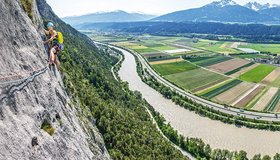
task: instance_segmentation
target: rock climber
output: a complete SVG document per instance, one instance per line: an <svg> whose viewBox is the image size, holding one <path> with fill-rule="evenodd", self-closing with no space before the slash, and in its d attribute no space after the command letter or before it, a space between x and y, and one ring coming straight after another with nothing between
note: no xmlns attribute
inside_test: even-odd
<svg viewBox="0 0 280 160"><path fill-rule="evenodd" d="M49 60L48 60L50 65L54 65L54 63L59 71L59 69L60 64L57 55L59 52L63 50L63 37L61 33L54 30L54 24L51 22L50 21L47 25L47 30L44 29L44 31L47 37L49 37L50 38L43 43L45 44L49 44L50 48L49 53Z"/></svg>

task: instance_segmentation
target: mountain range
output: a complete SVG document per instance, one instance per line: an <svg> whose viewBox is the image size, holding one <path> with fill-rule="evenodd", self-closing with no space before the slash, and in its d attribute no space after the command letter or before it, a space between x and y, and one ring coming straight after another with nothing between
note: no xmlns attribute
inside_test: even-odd
<svg viewBox="0 0 280 160"><path fill-rule="evenodd" d="M91 23L108 22L129 22L144 21L149 20L157 16L145 14L139 13L130 13L120 10L116 10L118 11L106 12L99 12L85 15L79 16L75 16L62 18L65 22L71 24L71 25L75 25L87 23Z"/></svg>
<svg viewBox="0 0 280 160"><path fill-rule="evenodd" d="M280 24L280 5L267 3L266 4L262 4L255 2L250 2L244 5L241 5L232 0L223 0L219 1L215 1L202 7L178 11L162 15L157 17L154 15L145 14L141 13L130 13L120 10L109 12L100 12L79 16L75 16L62 18L65 22L73 26L77 26L87 24L96 23L119 22L137 22L141 21L162 22L213 22L252 23L276 24Z"/></svg>
<svg viewBox="0 0 280 160"><path fill-rule="evenodd" d="M280 21L280 6L275 4L262 4L255 2L250 2L243 6L237 3L232 0L222 0L220 1L216 1L206 5L199 8L190 9L186 10L178 11L160 16L153 19L150 21L181 22L187 21L202 22L230 22L253 23L274 23Z"/></svg>

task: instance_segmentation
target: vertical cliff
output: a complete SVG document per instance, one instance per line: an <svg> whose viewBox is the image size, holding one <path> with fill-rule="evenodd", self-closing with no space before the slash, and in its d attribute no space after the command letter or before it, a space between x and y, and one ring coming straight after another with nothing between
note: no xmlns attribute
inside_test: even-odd
<svg viewBox="0 0 280 160"><path fill-rule="evenodd" d="M31 0L2 0L0 3L0 36L1 40L0 47L0 125L0 159L93 159L110 159L101 136L94 125L94 119L90 117L77 116L82 114L78 106L78 100L74 100L70 98L65 91L63 83L58 73L56 77L46 66L47 53L42 42L43 33L42 35L43 20L41 16L44 12L49 16L51 12L50 8L46 8L44 0L33 1ZM24 6L27 1L31 2L28 9ZM41 11L40 13L37 6L39 6ZM72 28L68 28L70 33Z"/></svg>

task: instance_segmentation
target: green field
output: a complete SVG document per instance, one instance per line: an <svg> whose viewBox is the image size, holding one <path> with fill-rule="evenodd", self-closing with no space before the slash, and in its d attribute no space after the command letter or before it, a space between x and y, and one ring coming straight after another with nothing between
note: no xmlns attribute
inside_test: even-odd
<svg viewBox="0 0 280 160"><path fill-rule="evenodd" d="M173 74L165 76L168 80L174 83L180 87L185 88L183 89L188 90L192 91L197 88L208 84L215 81L223 79L226 79L226 77L222 75L211 72L200 68L198 69L192 70L190 71Z"/></svg>
<svg viewBox="0 0 280 160"><path fill-rule="evenodd" d="M238 80L234 80L230 82L225 84L226 85L224 85L209 92L202 95L204 97L206 97L210 99L213 98L218 95L228 90L241 83L243 81Z"/></svg>
<svg viewBox="0 0 280 160"><path fill-rule="evenodd" d="M276 67L274 66L263 64L260 65L255 68L254 68L251 70L241 75L239 78L240 79L244 81L257 83L264 79L267 75L271 73Z"/></svg>
<svg viewBox="0 0 280 160"><path fill-rule="evenodd" d="M242 48L249 48L259 51L264 52L268 52L278 54L280 54L280 44L249 44L247 45L243 45L239 47Z"/></svg>
<svg viewBox="0 0 280 160"><path fill-rule="evenodd" d="M194 62L196 64L200 66L203 66L204 67L216 64L222 62L232 59L231 57L223 56L217 56L212 58L211 58L198 61Z"/></svg>
<svg viewBox="0 0 280 160"><path fill-rule="evenodd" d="M167 75L183 72L196 69L198 67L188 62L184 61L181 62L177 62L173 63L163 64L152 65L152 67L162 75L164 76Z"/></svg>

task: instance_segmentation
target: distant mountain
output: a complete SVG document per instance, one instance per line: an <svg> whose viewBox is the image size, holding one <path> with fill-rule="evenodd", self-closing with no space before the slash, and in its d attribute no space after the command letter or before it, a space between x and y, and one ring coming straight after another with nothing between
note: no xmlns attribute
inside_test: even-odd
<svg viewBox="0 0 280 160"><path fill-rule="evenodd" d="M68 17L62 18L65 22L70 24L72 25L76 25L86 23L90 23L109 22L127 22L144 21L149 20L155 17L154 15L150 15L138 13L128 13L124 11L118 10L119 11L107 12L102 12L85 15L80 16Z"/></svg>
<svg viewBox="0 0 280 160"><path fill-rule="evenodd" d="M199 22L232 22L251 23L270 22L276 20L272 17L266 14L262 14L255 11L246 7L242 6L231 0L222 0L220 1L216 1L202 7L198 8L179 11L168 14L152 19L152 21L159 21L180 22L188 21Z"/></svg>
<svg viewBox="0 0 280 160"><path fill-rule="evenodd" d="M259 11L259 13L267 15L273 17L279 22L280 20L280 5L279 7L275 7L262 10Z"/></svg>
<svg viewBox="0 0 280 160"><path fill-rule="evenodd" d="M257 2L251 2L247 3L244 7L246 7L255 11L258 11L272 8L276 7L280 7L279 5L275 4L265 3L267 4L261 4Z"/></svg>

